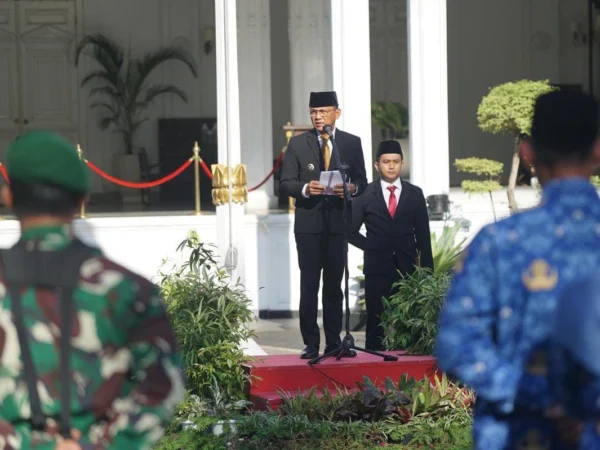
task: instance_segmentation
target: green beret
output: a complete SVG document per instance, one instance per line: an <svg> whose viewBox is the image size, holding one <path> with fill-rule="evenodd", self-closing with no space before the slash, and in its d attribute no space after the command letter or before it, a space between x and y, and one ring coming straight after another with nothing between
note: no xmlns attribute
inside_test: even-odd
<svg viewBox="0 0 600 450"><path fill-rule="evenodd" d="M46 131L32 131L19 136L11 144L7 150L6 161L6 168L9 180L17 180L22 183L29 184L50 184L61 187L69 191L85 194L89 189L89 170L85 162L81 161L75 147L63 137Z"/></svg>

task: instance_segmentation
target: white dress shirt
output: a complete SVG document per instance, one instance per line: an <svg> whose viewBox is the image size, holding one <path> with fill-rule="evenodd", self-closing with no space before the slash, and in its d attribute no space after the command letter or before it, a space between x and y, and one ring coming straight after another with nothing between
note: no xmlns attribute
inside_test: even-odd
<svg viewBox="0 0 600 450"><path fill-rule="evenodd" d="M402 185L399 177L395 182L391 183L387 182L382 179L380 180L384 198L386 206L389 206L389 201L391 193L388 187L392 186L396 186L394 193L396 200L397 205L402 189Z"/></svg>
<svg viewBox="0 0 600 450"><path fill-rule="evenodd" d="M317 136L320 150L322 149L322 144L323 140L321 134L317 132ZM306 194L308 183L303 186L302 193L303 197L307 198L311 197L310 196ZM327 142L328 147L329 147L331 157L333 154L333 146L330 138ZM336 130L334 127L332 130L332 135L334 139L335 137ZM358 192L358 186L356 186L356 189L352 196L356 195Z"/></svg>

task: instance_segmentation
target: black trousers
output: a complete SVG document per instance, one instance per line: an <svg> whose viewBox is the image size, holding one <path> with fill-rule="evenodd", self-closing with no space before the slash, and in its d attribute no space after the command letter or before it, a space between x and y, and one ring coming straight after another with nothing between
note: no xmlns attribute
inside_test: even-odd
<svg viewBox="0 0 600 450"><path fill-rule="evenodd" d="M382 297L388 297L393 293L392 286L399 278L398 273L386 275L368 274L365 275L365 300L367 312L366 341L366 348L372 350L384 350L383 343L384 331L381 325L381 316L384 310L383 306Z"/></svg>
<svg viewBox="0 0 600 450"><path fill-rule="evenodd" d="M341 285L344 271L344 236L340 234L312 234L298 233L295 235L301 279L301 286L299 315L300 319L300 328L305 346L312 346L318 348L320 344L320 334L317 322L318 308L318 295L322 273L323 279L322 295L323 313L323 322L326 341L326 345L341 344L340 334L342 330L343 312L343 294Z"/></svg>

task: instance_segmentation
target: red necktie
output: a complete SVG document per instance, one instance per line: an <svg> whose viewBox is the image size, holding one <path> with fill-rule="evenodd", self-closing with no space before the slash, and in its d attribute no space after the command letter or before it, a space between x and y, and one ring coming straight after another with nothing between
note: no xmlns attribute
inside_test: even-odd
<svg viewBox="0 0 600 450"><path fill-rule="evenodd" d="M388 205L388 209L391 217L394 218L397 206L397 202L395 194L396 187L394 186L390 186L387 188L390 192L390 195Z"/></svg>

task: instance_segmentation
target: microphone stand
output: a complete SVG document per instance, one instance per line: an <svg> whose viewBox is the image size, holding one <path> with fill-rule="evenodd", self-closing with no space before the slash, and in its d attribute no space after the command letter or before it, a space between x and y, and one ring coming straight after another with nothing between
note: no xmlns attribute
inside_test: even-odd
<svg viewBox="0 0 600 450"><path fill-rule="evenodd" d="M365 349L356 346L354 338L350 332L349 282L348 254L349 248L349 235L348 206L352 200L348 187L346 179L346 170L348 166L341 163L337 144L334 137L333 132L329 132L331 142L333 147L332 156L335 163L341 175L344 195L343 204L343 220L345 228L344 237L344 292L346 313L345 330L346 334L342 341L340 348L331 351L309 361L309 365L317 364L328 357L335 356L339 361L348 350L355 350L381 357L385 361L398 361L398 356L388 355L375 351Z"/></svg>

